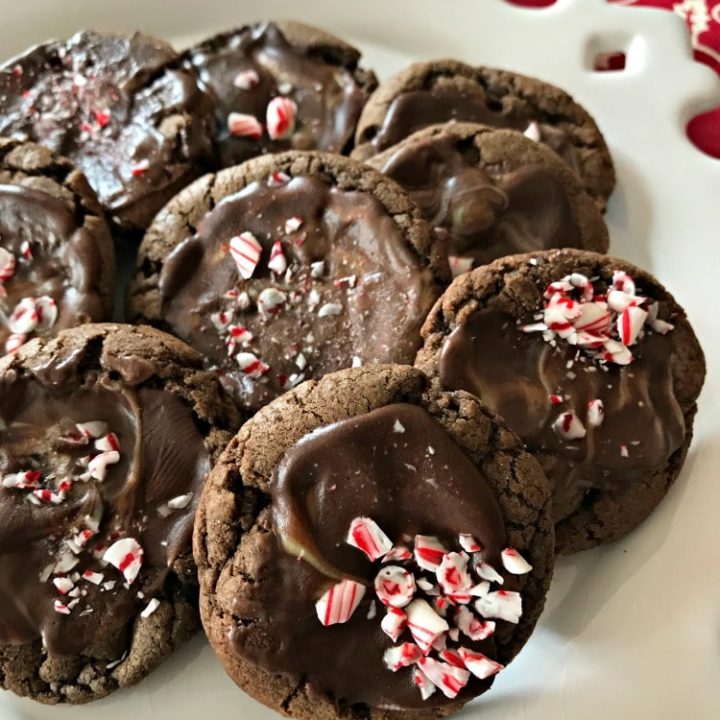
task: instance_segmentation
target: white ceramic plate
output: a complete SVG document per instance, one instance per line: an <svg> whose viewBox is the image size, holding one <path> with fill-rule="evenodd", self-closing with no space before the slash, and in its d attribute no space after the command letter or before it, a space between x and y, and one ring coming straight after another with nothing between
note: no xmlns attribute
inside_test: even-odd
<svg viewBox="0 0 720 720"><path fill-rule="evenodd" d="M698 153L685 138L684 127L691 115L716 103L720 86L709 69L690 62L690 47L681 19L670 13L608 6L604 0L561 0L549 10L522 10L498 0L365 0L361 3L313 0L301 4L285 0L174 0L171 4L162 0L1 0L0 54L9 56L38 41L86 27L120 31L142 30L184 43L211 32L255 19L295 17L327 28L356 42L365 52L367 64L386 77L412 60L452 56L471 62L502 66L542 77L568 89L595 115L609 142L617 164L619 183L608 213L613 253L653 270L686 308L707 353L709 372L696 425L696 437L684 471L666 501L640 529L618 544L560 561L544 618L526 649L486 697L467 707L459 717L489 720L718 720L720 713L720 485L717 477L720 463L720 231L716 213L720 195L720 162ZM0 693L1 720L196 720L201 717L269 720L278 716L249 699L229 681L203 638L197 638L140 685L83 708L44 707ZM591 61L598 51L626 50L629 66L622 72L593 73Z"/></svg>

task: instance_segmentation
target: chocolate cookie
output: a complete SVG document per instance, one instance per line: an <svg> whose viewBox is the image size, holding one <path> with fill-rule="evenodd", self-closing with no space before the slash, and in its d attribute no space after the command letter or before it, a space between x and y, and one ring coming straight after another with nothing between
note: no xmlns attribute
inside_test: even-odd
<svg viewBox="0 0 720 720"><path fill-rule="evenodd" d="M412 367L386 365L340 371L306 383L267 406L246 423L218 461L203 492L194 532L194 548L201 586L201 617L209 639L231 677L253 697L279 712L301 720L435 718L446 715L489 688L494 675L513 658L527 640L542 609L553 566L553 535L550 491L539 465L500 419L467 392L428 393L428 378Z"/></svg>
<svg viewBox="0 0 720 720"><path fill-rule="evenodd" d="M194 72L181 67L179 56L166 42L137 33L129 38L85 30L64 41L55 41L34 47L21 56L7 62L0 71L0 134L36 141L71 159L85 174L107 212L122 226L130 229L145 228L159 208L182 187L202 173L202 164L210 157L214 107L209 97L198 88Z"/></svg>
<svg viewBox="0 0 720 720"><path fill-rule="evenodd" d="M35 336L50 337L67 328L90 322L109 320L113 312L115 276L115 256L110 233L95 195L84 176L68 160L54 156L48 149L33 143L0 138L0 355L16 351L24 342Z"/></svg>
<svg viewBox="0 0 720 720"><path fill-rule="evenodd" d="M690 444L697 399L705 377L704 355L682 308L654 277L624 261L573 249L504 258L456 279L433 309L422 331L426 342L416 361L444 390L468 389L503 417L542 464L553 487L558 551L568 554L620 538L641 523L658 504L679 473Z"/></svg>
<svg viewBox="0 0 720 720"><path fill-rule="evenodd" d="M320 150L339 153L351 150L356 125L365 102L377 85L375 74L359 67L360 51L341 40L321 30L295 22L264 22L245 26L213 37L188 50L185 55L187 63L197 71L202 85L216 102L217 142L219 161L223 167L235 165L260 154L285 150Z"/></svg>
<svg viewBox="0 0 720 720"><path fill-rule="evenodd" d="M603 252L608 248L608 232L597 206L584 191L576 175L548 148L525 137L519 132L473 124L451 122L420 130L391 148L371 158L367 163L399 183L420 206L440 242L447 249L453 274L459 274L503 256L524 252L563 247L572 247Z"/></svg>
<svg viewBox="0 0 720 720"><path fill-rule="evenodd" d="M419 328L448 277L447 262L432 243L428 227L417 208L396 184L369 167L338 155L294 152L262 157L203 178L177 196L155 219L140 248L137 275L131 289L131 312L134 317L174 333L205 355L211 365L220 368L223 382L241 406L254 410L304 380L352 365L381 362L411 362L420 345Z"/></svg>
<svg viewBox="0 0 720 720"><path fill-rule="evenodd" d="M473 67L451 59L413 64L380 86L366 105L358 124L354 157L364 160L394 145L414 132L427 126L452 120L471 122L518 130L552 148L579 176L586 190L604 210L615 183L613 162L601 132L588 112L563 90L540 80L515 73L486 67Z"/></svg>
<svg viewBox="0 0 720 720"><path fill-rule="evenodd" d="M197 580L191 553L191 531L200 492L213 463L240 423L235 409L210 373L201 370L202 358L178 340L150 328L103 324L70 329L50 340L36 339L0 362L0 687L45 703L84 703L139 681L197 629Z"/></svg>

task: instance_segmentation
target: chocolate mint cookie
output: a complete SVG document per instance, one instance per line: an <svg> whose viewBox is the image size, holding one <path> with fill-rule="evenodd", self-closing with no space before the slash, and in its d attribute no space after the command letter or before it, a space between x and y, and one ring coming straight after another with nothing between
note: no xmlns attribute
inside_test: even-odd
<svg viewBox="0 0 720 720"><path fill-rule="evenodd" d="M70 158L84 172L107 212L121 225L128 228L145 228L158 209L175 193L202 172L201 166L211 153L212 100L197 87L195 73L181 67L179 55L165 42L139 34L128 37L85 31L65 41L55 41L40 45L7 63L0 71L0 134L34 140Z"/></svg>
<svg viewBox="0 0 720 720"><path fill-rule="evenodd" d="M467 392L428 393L426 376L411 367L386 365L340 371L305 384L268 405L247 422L219 459L204 490L195 527L194 548L201 586L201 615L208 637L230 676L248 693L273 709L301 720L439 718L488 689L494 677L524 645L542 609L554 559L550 492L540 467L504 423Z"/></svg>
<svg viewBox="0 0 720 720"><path fill-rule="evenodd" d="M240 423L234 405L222 394L214 377L201 369L201 357L178 340L149 328L114 325L88 325L63 332L51 340L36 339L0 362L0 686L44 703L84 703L139 681L197 629L197 581L190 548L192 526L200 492L213 463Z"/></svg>
<svg viewBox="0 0 720 720"><path fill-rule="evenodd" d="M187 63L197 71L202 85L216 102L217 142L220 163L225 167L237 164L259 154L284 150L322 150L340 153L351 148L357 122L366 100L377 85L375 74L358 67L361 52L343 41L319 29L293 22L250 24L213 37L188 50L185 56Z"/></svg>
<svg viewBox="0 0 720 720"><path fill-rule="evenodd" d="M33 143L0 138L0 355L16 351L23 343L35 336L50 337L64 329L85 323L111 319L115 278L115 255L109 231L96 197L83 175L68 160L54 156L48 149Z"/></svg>
<svg viewBox="0 0 720 720"><path fill-rule="evenodd" d="M691 438L697 399L705 377L704 355L682 308L653 276L623 261L589 252L562 250L504 258L455 280L434 308L423 329L425 344L416 361L444 390L469 390L504 418L542 464L553 486L558 551L570 553L620 538L643 521L663 497L681 469Z"/></svg>
<svg viewBox="0 0 720 720"><path fill-rule="evenodd" d="M211 365L220 368L222 380L241 406L254 410L304 380L352 365L380 362L411 362L420 345L419 328L448 277L447 262L432 244L428 227L417 208L397 185L369 167L343 157L321 153L290 152L256 159L202 179L178 195L156 218L141 245L136 278L131 291L131 309L133 316L174 333L204 354Z"/></svg>
<svg viewBox="0 0 720 720"><path fill-rule="evenodd" d="M537 79L506 71L484 67L472 67L451 59L414 64L381 85L368 102L359 121L354 156L364 160L388 148L424 127L452 120L482 123L488 125L519 130L532 139L548 145L578 174L586 190L603 210L614 187L615 177L612 160L600 130L588 112L561 89Z"/></svg>
<svg viewBox="0 0 720 720"><path fill-rule="evenodd" d="M584 191L576 175L548 148L532 141L515 131L472 124L450 122L420 130L391 148L371 158L367 163L399 183L420 206L435 232L438 242L448 249L451 268L456 275L506 255L558 247L572 247L605 252L608 246L608 233L597 206Z"/></svg>

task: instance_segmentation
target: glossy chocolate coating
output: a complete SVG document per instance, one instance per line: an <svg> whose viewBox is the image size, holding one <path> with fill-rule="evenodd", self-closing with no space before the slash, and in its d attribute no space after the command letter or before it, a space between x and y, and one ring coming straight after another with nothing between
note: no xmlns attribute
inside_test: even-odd
<svg viewBox="0 0 720 720"><path fill-rule="evenodd" d="M628 366L609 365L604 369L561 340L555 349L538 335L528 335L518 328L515 318L493 309L484 309L473 314L449 336L443 348L440 363L440 382L445 389L465 389L475 394L492 409L500 414L540 460L553 484L556 522L581 508L584 497L595 489L603 491L619 489L637 480L650 471L664 469L669 458L685 441L685 419L673 391L672 367L668 360L672 345L671 336L649 334L633 347L634 361ZM560 413L572 409L585 425L587 434L583 439L563 440L551 427ZM605 409L603 423L594 428L585 420L589 401L601 399ZM550 395L562 396L562 404L551 404ZM627 447L627 458L621 451L622 445Z"/></svg>
<svg viewBox="0 0 720 720"><path fill-rule="evenodd" d="M14 255L15 271L10 278L2 283L4 292L0 299L0 311L4 317L0 323L0 350L11 334L7 321L19 301L25 298L51 297L56 303L58 312L56 322L45 330L38 331L35 335L55 335L58 331L85 323L107 319L101 289L103 269L97 242L87 228L79 226L76 219L63 202L44 192L16 185L0 185L0 246ZM23 256L23 243L28 243L31 257Z"/></svg>
<svg viewBox="0 0 720 720"><path fill-rule="evenodd" d="M293 43L276 23L259 23L217 36L186 52L187 61L197 72L202 85L216 101L217 143L221 167L229 167L260 154L285 150L321 150L341 153L349 148L362 109L376 83L373 74L357 68L358 52L340 42L312 42L313 29L291 24L293 28L300 30L309 42L305 47ZM232 136L227 128L230 113L250 114L265 126L267 105L275 96L284 96L293 100L298 108L295 131L288 138L271 140L265 127L261 140ZM248 85L237 82L238 74L252 72L257 75Z"/></svg>
<svg viewBox="0 0 720 720"><path fill-rule="evenodd" d="M104 208L123 225L132 228L144 228L163 204L178 189L202 172L202 164L211 154L212 102L198 87L194 73L178 67L179 59L174 50L164 42L140 34L124 37L87 31L79 33L68 40L40 45L7 63L0 74L0 134L35 141L70 159L83 171Z"/></svg>
<svg viewBox="0 0 720 720"><path fill-rule="evenodd" d="M432 272L421 263L393 219L378 200L368 192L342 190L315 176L300 176L276 187L265 181L257 181L221 201L199 223L195 234L179 244L169 255L160 273L161 315L166 326L222 369L223 381L241 406L257 409L288 388L288 378L294 375L296 382L350 366L356 356L363 364L377 362L411 362L420 344L419 328L436 295ZM212 321L211 315L237 305L227 297L229 291L238 296L247 291L251 305L234 311L234 322L252 332L253 340L240 351L252 352L271 369L260 379L252 379L241 370ZM262 256L250 280L242 280L228 250L229 240L249 230L262 246ZM261 291L274 287L287 297L278 311L266 316L258 311L257 301ZM278 239L282 244L289 270L278 275L267 268L271 247ZM301 218L300 228L288 233L284 224L291 218ZM325 262L319 273L313 273L313 263ZM301 368L296 357L301 354L307 363ZM338 313L322 315L329 306Z"/></svg>
<svg viewBox="0 0 720 720"><path fill-rule="evenodd" d="M57 481L68 476L76 478L64 503L34 505L27 501L28 490L0 488L0 643L23 645L40 638L51 655L70 656L85 651L107 631L131 623L154 596L165 591L165 581L176 558L188 554L196 503L210 467L209 455L191 410L177 395L165 390L132 385L147 378L147 362L119 357L116 368L125 381L104 374L87 373L83 381L78 380L77 365L81 359L70 356L61 363L41 368L32 376L7 371L0 381L0 470L3 475L29 469L41 470L43 486L53 487ZM112 590L80 579L74 585L87 592L69 616L57 613L52 605L55 599L71 602L73 597L61 597L53 584L49 569L67 549L65 542L86 526L88 515L100 521L99 531L76 557L79 563L64 575L90 570L104 574L103 582L117 581ZM74 444L66 439L75 429L75 422L102 421L119 437L120 462L109 466L105 480L78 480L79 459L92 453L93 443ZM92 553L99 545L109 546L118 537L133 537L145 551L141 573L129 590L124 587L124 577L113 566L103 564ZM187 507L166 513L162 508L170 499L193 492L193 498Z"/></svg>
<svg viewBox="0 0 720 720"><path fill-rule="evenodd" d="M478 151L470 140L464 141L449 133L422 138L390 150L381 171L402 186L420 206L426 218L436 230L439 242L445 242L450 256L471 258L474 266L488 263L497 258L508 255L560 247L582 247L581 232L572 202L560 177L550 169L535 165L523 166L513 170L502 167L480 167Z"/></svg>
<svg viewBox="0 0 720 720"><path fill-rule="evenodd" d="M358 516L372 517L397 545L417 534L431 534L454 548L458 533L472 533L484 547L483 557L498 567L500 552L507 542L500 508L484 476L429 413L418 406L399 402L320 429L296 442L275 470L269 488L271 498L270 518L274 538L258 545L255 578L237 598L233 614L240 619L230 641L238 654L270 671L301 676L344 704L360 703L375 708L429 709L449 703L439 692L425 702L412 682L411 668L393 673L386 669L381 656L393 644L380 628L382 607L377 618L367 618L373 593L369 592L348 623L323 628L316 615L315 602L338 577L349 576L371 584L379 567L345 541L351 521ZM459 698L466 700L487 688L491 681L472 679ZM475 644L464 637L463 644L494 658L496 648L492 638ZM256 641L259 630L264 636L263 642ZM396 431L398 421L405 432Z"/></svg>

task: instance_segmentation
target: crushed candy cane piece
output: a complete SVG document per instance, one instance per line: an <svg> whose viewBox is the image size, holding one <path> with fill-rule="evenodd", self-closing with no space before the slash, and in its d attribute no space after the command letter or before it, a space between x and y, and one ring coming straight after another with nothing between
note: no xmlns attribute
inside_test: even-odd
<svg viewBox="0 0 720 720"><path fill-rule="evenodd" d="M66 577L57 577L53 579L53 583L57 590L61 595L65 595L69 593L74 587L73 581Z"/></svg>
<svg viewBox="0 0 720 720"><path fill-rule="evenodd" d="M407 613L401 609L391 606L387 608L387 612L381 623L381 629L391 638L393 642L397 642L407 625Z"/></svg>
<svg viewBox="0 0 720 720"><path fill-rule="evenodd" d="M287 299L287 295L278 289L273 287L266 287L259 295L257 301L258 308L263 316L267 317L279 313Z"/></svg>
<svg viewBox="0 0 720 720"><path fill-rule="evenodd" d="M71 609L66 604L59 600L55 600L53 604L54 611L59 614L67 615L71 615Z"/></svg>
<svg viewBox="0 0 720 720"><path fill-rule="evenodd" d="M443 557L448 551L436 537L430 536L418 535L415 538L414 553L416 563L424 570L435 571L442 561Z"/></svg>
<svg viewBox="0 0 720 720"><path fill-rule="evenodd" d="M158 608L161 602L156 598L152 598L148 603L141 613L141 618L149 618Z"/></svg>
<svg viewBox="0 0 720 720"><path fill-rule="evenodd" d="M239 235L232 237L229 242L229 252L237 267L238 271L243 279L250 279L252 276L259 262L262 251L262 247L256 237L251 232L244 232Z"/></svg>
<svg viewBox="0 0 720 720"><path fill-rule="evenodd" d="M593 427L601 427L604 417L604 405L602 399L595 399L588 402L587 421L588 426Z"/></svg>
<svg viewBox="0 0 720 720"><path fill-rule="evenodd" d="M475 602L475 608L483 617L497 619L505 620L512 623L518 623L522 615L522 600L519 592L500 590L489 593Z"/></svg>
<svg viewBox="0 0 720 720"><path fill-rule="evenodd" d="M268 262L268 266L270 270L279 275L285 272L288 266L281 241L274 241L271 251L270 258Z"/></svg>
<svg viewBox="0 0 720 720"><path fill-rule="evenodd" d="M495 621L483 621L476 617L468 607L464 606L456 607L454 620L456 625L462 633L474 641L481 641L490 637L494 634L496 627Z"/></svg>
<svg viewBox="0 0 720 720"><path fill-rule="evenodd" d="M87 570L82 573L82 578L88 582L97 586L99 586L103 582L104 578L104 574L96 572L89 570Z"/></svg>
<svg viewBox="0 0 720 720"><path fill-rule="evenodd" d="M380 528L372 519L365 517L357 517L352 522L346 540L347 543L361 550L372 561L378 560L388 553L392 548L392 542Z"/></svg>
<svg viewBox="0 0 720 720"><path fill-rule="evenodd" d="M425 701L431 697L436 692L436 687L422 671L416 666L413 673L413 682L420 691L422 700Z"/></svg>
<svg viewBox="0 0 720 720"><path fill-rule="evenodd" d="M267 181L267 185L270 187L278 187L288 183L292 179L287 173L281 172L275 172L270 174Z"/></svg>
<svg viewBox="0 0 720 720"><path fill-rule="evenodd" d="M415 598L407 607L408 627L415 641L425 655L429 653L438 637L449 630L449 624L424 600Z"/></svg>
<svg viewBox="0 0 720 720"><path fill-rule="evenodd" d="M461 533L458 537L458 541L460 545L466 552L473 553L480 552L482 551L482 547L478 541L470 534L465 533Z"/></svg>
<svg viewBox="0 0 720 720"><path fill-rule="evenodd" d="M27 337L25 334L20 334L14 333L9 335L5 343L4 350L6 354L12 354L16 352L25 344Z"/></svg>
<svg viewBox="0 0 720 720"><path fill-rule="evenodd" d="M480 562L475 565L475 571L482 579L492 583L503 584L505 579L488 563Z"/></svg>
<svg viewBox="0 0 720 720"><path fill-rule="evenodd" d="M463 647L457 651L464 665L471 673L480 679L485 679L501 671L505 666L489 658L483 654Z"/></svg>
<svg viewBox="0 0 720 720"><path fill-rule="evenodd" d="M312 278L320 278L323 276L325 269L325 261L319 261L311 263L311 269L310 273Z"/></svg>
<svg viewBox="0 0 720 720"><path fill-rule="evenodd" d="M501 558L504 568L510 573L516 575L521 575L529 573L532 569L532 567L518 551L512 547L508 547L502 551Z"/></svg>
<svg viewBox="0 0 720 720"><path fill-rule="evenodd" d="M295 232L299 230L302 226L304 222L302 218L295 216L287 219L284 226L285 232L286 234L290 234ZM323 260L318 263L312 263L313 266L320 263L324 264Z"/></svg>
<svg viewBox="0 0 720 720"><path fill-rule="evenodd" d="M297 105L293 100L283 97L274 97L267 106L266 115L266 123L268 134L271 140L277 140L286 139L294 132L297 113Z"/></svg>
<svg viewBox="0 0 720 720"><path fill-rule="evenodd" d="M91 459L88 465L88 471L91 477L102 482L104 480L107 473L107 469L109 465L117 464L120 460L120 453L115 450L103 452Z"/></svg>
<svg viewBox="0 0 720 720"><path fill-rule="evenodd" d="M464 687L468 684L471 673L467 670L427 657L418 660L418 666L434 685L438 687L448 699L454 699Z"/></svg>
<svg viewBox="0 0 720 720"><path fill-rule="evenodd" d="M128 584L132 584L137 577L142 566L144 553L141 545L134 538L123 538L112 544L105 552L103 556L103 560L118 569L123 575Z"/></svg>
<svg viewBox="0 0 720 720"><path fill-rule="evenodd" d="M48 296L43 296L36 299L35 304L35 309L37 316L37 320L36 331L45 331L54 326L58 315L58 308L55 300Z"/></svg>
<svg viewBox="0 0 720 720"><path fill-rule="evenodd" d="M269 371L270 367L257 358L253 353L245 352L241 352L235 357L240 368L246 375L252 379L258 379L263 375Z"/></svg>
<svg viewBox="0 0 720 720"><path fill-rule="evenodd" d="M392 647L386 650L383 656L383 660L387 668L393 672L396 672L404 667L410 667L423 657L423 653L418 646L412 643L407 642L400 645Z"/></svg>
<svg viewBox="0 0 720 720"><path fill-rule="evenodd" d="M553 424L553 429L560 438L567 440L579 439L585 437L586 431L582 423L573 410L562 413Z"/></svg>
<svg viewBox="0 0 720 720"><path fill-rule="evenodd" d="M343 309L343 306L337 303L326 303L322 305L318 311L318 317L321 318L332 316L336 316L342 313Z"/></svg>
<svg viewBox="0 0 720 720"><path fill-rule="evenodd" d="M456 594L469 589L472 585L472 579L467 569L468 563L468 559L467 555L454 552L450 552L443 556L442 560L436 571L437 578L441 588L445 594L450 595Z"/></svg>
<svg viewBox="0 0 720 720"><path fill-rule="evenodd" d="M88 421L90 422L78 423L76 425L77 431L90 439L96 439L108 433L108 424L102 421Z"/></svg>
<svg viewBox="0 0 720 720"><path fill-rule="evenodd" d="M258 73L254 70L249 69L238 72L233 79L233 85L237 88L243 90L249 90L259 86L260 80Z"/></svg>
<svg viewBox="0 0 720 720"><path fill-rule="evenodd" d="M36 470L31 471L23 471L6 475L2 477L2 486L8 489L35 489L41 478L41 472Z"/></svg>
<svg viewBox="0 0 720 720"><path fill-rule="evenodd" d="M382 563L393 562L400 562L409 560L413 557L411 552L406 548L401 546L397 546L388 551L382 559Z"/></svg>
<svg viewBox="0 0 720 720"><path fill-rule="evenodd" d="M96 440L94 444L95 449L102 452L119 451L120 447L119 439L115 433L109 433L104 436Z"/></svg>
<svg viewBox="0 0 720 720"><path fill-rule="evenodd" d="M540 142L542 138L540 128L537 122L531 121L523 133L525 137L536 142Z"/></svg>
<svg viewBox="0 0 720 720"><path fill-rule="evenodd" d="M472 270L474 262L473 257L454 256L450 255L448 259L453 279Z"/></svg>
<svg viewBox="0 0 720 720"><path fill-rule="evenodd" d="M194 493L192 492L186 494L174 497L167 502L168 507L173 510L180 510L185 509L189 506L192 501Z"/></svg>
<svg viewBox="0 0 720 720"><path fill-rule="evenodd" d="M620 337L620 341L626 346L631 346L635 344L641 332L648 314L646 311L639 307L631 306L623 311L617 321L618 333Z"/></svg>
<svg viewBox="0 0 720 720"><path fill-rule="evenodd" d="M324 626L346 623L350 619L364 597L366 590L365 586L349 579L345 579L329 588L316 603L316 610L318 618Z"/></svg>
<svg viewBox="0 0 720 720"><path fill-rule="evenodd" d="M416 584L413 575L402 567L391 565L387 565L380 570L374 581L375 590L378 598L384 605L399 608L407 606L411 601L416 591Z"/></svg>
<svg viewBox="0 0 720 720"><path fill-rule="evenodd" d="M16 267L16 258L13 253L2 247L0 247L0 283L7 282L14 275Z"/></svg>
<svg viewBox="0 0 720 720"><path fill-rule="evenodd" d="M245 137L256 141L262 139L263 131L263 127L256 117L252 115L244 113L231 112L228 116L227 121L227 128L230 135L234 137Z"/></svg>
<svg viewBox="0 0 720 720"><path fill-rule="evenodd" d="M22 298L16 305L7 322L11 333L19 335L23 334L25 335L34 331L38 323L38 314L36 308L36 302L34 298Z"/></svg>

